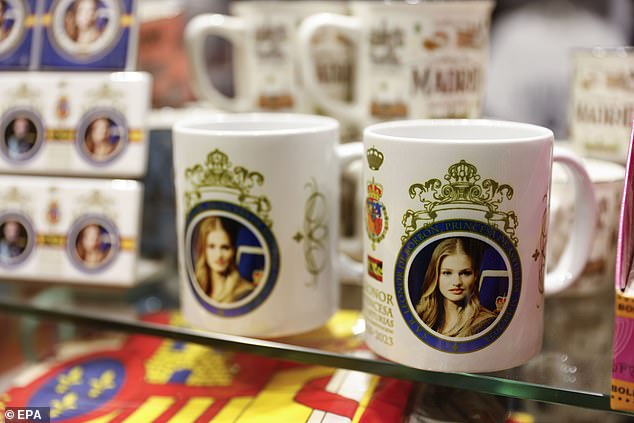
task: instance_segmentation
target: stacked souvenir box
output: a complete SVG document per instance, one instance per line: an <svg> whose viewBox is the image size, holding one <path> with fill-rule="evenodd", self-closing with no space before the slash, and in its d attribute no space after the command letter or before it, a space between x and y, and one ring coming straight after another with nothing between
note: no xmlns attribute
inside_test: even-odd
<svg viewBox="0 0 634 423"><path fill-rule="evenodd" d="M135 0L3 0L0 4L0 68L18 70L37 69L83 71L134 69L138 32L138 26L135 19Z"/></svg>
<svg viewBox="0 0 634 423"><path fill-rule="evenodd" d="M136 283L143 187L138 180L146 173L148 144L145 123L150 103L150 75L133 71L136 51L136 26L133 0L1 0L0 5L0 69L0 120L0 279L24 279L125 286Z"/></svg>

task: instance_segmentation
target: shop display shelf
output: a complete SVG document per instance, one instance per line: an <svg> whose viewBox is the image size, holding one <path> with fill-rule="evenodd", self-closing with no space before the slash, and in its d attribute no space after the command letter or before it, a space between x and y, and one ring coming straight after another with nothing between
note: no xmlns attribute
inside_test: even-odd
<svg viewBox="0 0 634 423"><path fill-rule="evenodd" d="M118 332L149 335L302 363L354 370L386 376L526 400L545 402L597 410L610 411L610 377L611 359L609 355L591 356L575 361L573 351L544 351L527 364L501 372L479 374L434 372L415 369L373 356L367 352L359 354L359 347L364 348L362 340L365 325L359 311L361 292L360 286L342 285L342 308L335 329L330 324L310 333L278 339L260 339L221 334L184 327L150 322L141 318L145 313L167 310L178 310L178 282L175 272L147 265L146 278L136 286L128 289L101 289L93 287L56 285L7 281L0 282L0 312L34 317L43 321L65 322Z"/></svg>

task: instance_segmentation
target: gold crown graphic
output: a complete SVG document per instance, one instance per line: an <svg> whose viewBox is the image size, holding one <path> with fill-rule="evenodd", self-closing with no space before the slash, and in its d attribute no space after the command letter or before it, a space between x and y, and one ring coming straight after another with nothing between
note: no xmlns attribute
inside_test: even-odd
<svg viewBox="0 0 634 423"><path fill-rule="evenodd" d="M119 110L124 110L124 104L121 99L125 99L125 94L123 91L114 89L109 83L103 83L95 89L90 91L85 95L86 103L84 106L84 110L89 110L96 105L104 104L115 108Z"/></svg>
<svg viewBox="0 0 634 423"><path fill-rule="evenodd" d="M487 221L491 226L502 229L516 246L518 242L515 232L518 225L518 220L514 211L504 211L499 209L500 204L507 200L511 200L513 196L513 188L509 185L499 183L492 179L486 179L480 182L481 178L476 167L463 159L449 167L447 172L444 176L445 184L438 179L430 179L422 183L417 183L410 186L409 193L411 198L418 197L423 206L420 210L408 209L404 215L402 222L405 228L405 232L401 239L403 243L419 228L432 224L445 214L454 213L459 209L462 216L467 214Z"/></svg>
<svg viewBox="0 0 634 423"><path fill-rule="evenodd" d="M251 191L256 185L261 186L264 182L264 176L258 172L251 172L245 168L239 166L233 167L227 154L215 149L207 155L205 163L196 165L185 170L185 177L193 189L185 193L186 206L188 210L212 193L221 193L236 197L240 205L246 207L256 214L270 227L271 221L268 214L271 209L270 201L264 196L251 195Z"/></svg>
<svg viewBox="0 0 634 423"><path fill-rule="evenodd" d="M7 99L4 109L9 109L16 106L26 106L35 109L39 109L42 96L40 91L34 89L26 83L22 83L14 89L7 92L5 96Z"/></svg>
<svg viewBox="0 0 634 423"><path fill-rule="evenodd" d="M448 181L450 186L467 188L473 186L480 178L477 169L474 165L467 163L464 159L453 165L448 168L448 172L445 176L444 179Z"/></svg>
<svg viewBox="0 0 634 423"><path fill-rule="evenodd" d="M114 202L112 198L104 195L100 190L95 190L85 195L82 196L76 200L77 207L75 211L75 218L86 213L95 213L104 215L116 220L116 213L113 206Z"/></svg>
<svg viewBox="0 0 634 423"><path fill-rule="evenodd" d="M113 90L109 84L105 83L96 89L88 94L96 98L100 98L104 99L113 100L121 97L121 93L119 91Z"/></svg>
<svg viewBox="0 0 634 423"><path fill-rule="evenodd" d="M23 99L34 100L40 96L39 92L33 89L25 83L21 83L11 94L13 97Z"/></svg>
<svg viewBox="0 0 634 423"><path fill-rule="evenodd" d="M378 150L373 146L369 149L368 149L366 154L369 167L373 170L378 170L382 164L384 160L384 155Z"/></svg>
<svg viewBox="0 0 634 423"><path fill-rule="evenodd" d="M0 203L6 208L12 208L21 210L25 212L29 212L28 207L30 201L30 197L25 193L21 191L16 187L12 187L0 195Z"/></svg>

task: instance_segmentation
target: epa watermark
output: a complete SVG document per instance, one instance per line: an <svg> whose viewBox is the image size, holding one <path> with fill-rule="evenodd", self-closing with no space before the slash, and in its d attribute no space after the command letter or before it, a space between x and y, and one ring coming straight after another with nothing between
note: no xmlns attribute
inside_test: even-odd
<svg viewBox="0 0 634 423"><path fill-rule="evenodd" d="M7 423L50 423L50 407L7 407L4 411L4 421Z"/></svg>

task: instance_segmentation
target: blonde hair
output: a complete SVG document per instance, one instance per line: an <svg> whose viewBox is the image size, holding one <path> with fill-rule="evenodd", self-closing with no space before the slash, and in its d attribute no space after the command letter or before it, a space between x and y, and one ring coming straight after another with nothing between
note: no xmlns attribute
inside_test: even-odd
<svg viewBox="0 0 634 423"><path fill-rule="evenodd" d="M211 216L202 220L199 230L196 245L196 253L195 276L200 287L208 296L212 297L212 271L207 261L206 250L207 237L212 231L220 230L226 233L230 241L231 247L234 252L236 251L236 244L235 235L227 220L217 216ZM227 277L227 282L233 282L234 284L241 278L234 260L229 260L229 264L223 276Z"/></svg>
<svg viewBox="0 0 634 423"><path fill-rule="evenodd" d="M86 1L92 2L96 10L98 7L98 0L75 0L68 9L64 17L64 24L65 30L71 40L77 42L79 37L79 28L76 21L77 10L81 2Z"/></svg>
<svg viewBox="0 0 634 423"><path fill-rule="evenodd" d="M460 254L465 254L470 258L476 281L470 291L460 305L460 316L457 324L450 328L445 329L442 334L449 336L468 336L478 332L474 327L483 321L483 317L488 319L494 317L493 313L485 311L483 316L479 297L478 278L480 268L482 249L480 241L468 238L449 238L440 242L433 251L423 282L421 298L416 306L416 311L426 325L436 331L444 325L445 316L444 297L440 291L438 284L441 262L448 256Z"/></svg>
<svg viewBox="0 0 634 423"><path fill-rule="evenodd" d="M78 234L76 241L76 251L78 255L82 261L86 261L87 258L90 251L86 249L83 243L83 240L86 235L87 231L92 228L96 229L98 233L97 240L97 245L92 250L98 252L103 255L105 253L101 249L101 237L102 231L101 226L96 223L90 223L81 229Z"/></svg>
<svg viewBox="0 0 634 423"><path fill-rule="evenodd" d="M85 148L93 155L96 151L97 143L93 135L94 129L98 122L105 122L106 126L106 138L103 143L109 147L109 152L113 151L115 146L111 143L109 139L110 131L110 120L106 117L101 116L94 120L88 125L86 129L85 142Z"/></svg>

